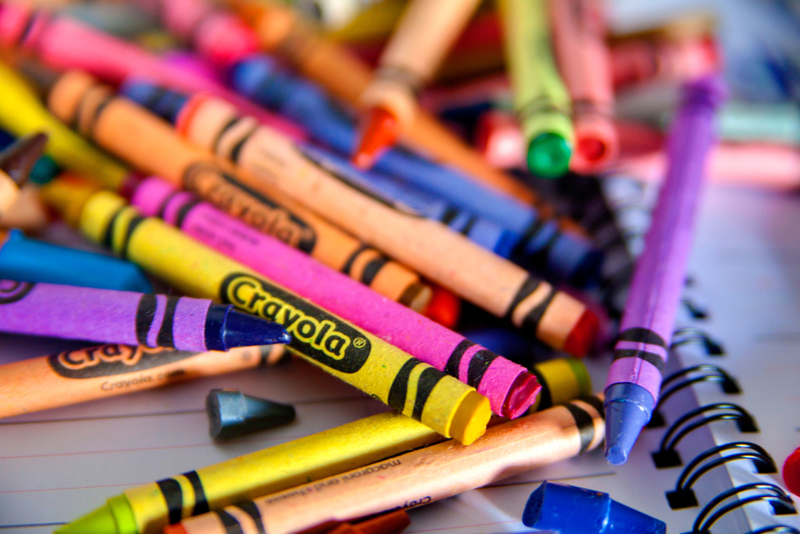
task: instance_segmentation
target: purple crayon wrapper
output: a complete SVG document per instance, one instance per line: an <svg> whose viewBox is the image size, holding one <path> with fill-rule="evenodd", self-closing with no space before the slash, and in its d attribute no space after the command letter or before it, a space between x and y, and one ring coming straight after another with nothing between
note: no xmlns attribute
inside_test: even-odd
<svg viewBox="0 0 800 534"><path fill-rule="evenodd" d="M211 301L207 300L51 284L0 280L0 330L10 333L83 340L105 343L175 348L179 350L202 352L207 350L205 343L205 320Z"/></svg>
<svg viewBox="0 0 800 534"><path fill-rule="evenodd" d="M522 415L535 400L540 387L533 376L523 367L497 355L417 313L375 292L344 275L318 263L295 249L232 218L206 203L195 204L196 198L191 193L179 192L161 179L151 178L144 181L133 195L132 204L149 216L159 215L171 224L177 224L190 236L244 264L301 296L310 300L436 368L460 379L488 398L495 413L511 417Z"/></svg>
<svg viewBox="0 0 800 534"><path fill-rule="evenodd" d="M683 91L683 98L669 135L667 148L668 162L667 174L660 190L651 225L646 236L644 250L637 263L621 323L619 339L615 347L614 361L609 372L607 387L619 383L634 383L646 389L653 397L654 401L658 401L663 368L666 361L684 282L687 263L691 249L694 221L700 199L706 157L715 139L713 126L715 110L725 98L724 83L717 77L707 77L686 85Z"/></svg>

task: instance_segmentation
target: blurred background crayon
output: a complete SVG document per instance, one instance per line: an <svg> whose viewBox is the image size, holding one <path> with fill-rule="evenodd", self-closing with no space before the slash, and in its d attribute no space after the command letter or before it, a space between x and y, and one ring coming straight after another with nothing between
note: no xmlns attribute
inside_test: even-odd
<svg viewBox="0 0 800 534"><path fill-rule="evenodd" d="M20 139L0 151L0 217L11 209L20 196L20 187L27 182L34 167L42 154L47 138L46 134L38 133Z"/></svg>

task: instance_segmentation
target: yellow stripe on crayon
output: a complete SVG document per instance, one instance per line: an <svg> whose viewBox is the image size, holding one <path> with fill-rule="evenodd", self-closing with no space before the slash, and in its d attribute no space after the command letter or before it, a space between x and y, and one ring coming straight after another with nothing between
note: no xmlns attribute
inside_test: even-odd
<svg viewBox="0 0 800 534"><path fill-rule="evenodd" d="M182 497L182 518L192 517L194 506L196 501L196 497L194 489L190 481L185 476L181 475L172 478L180 485Z"/></svg>

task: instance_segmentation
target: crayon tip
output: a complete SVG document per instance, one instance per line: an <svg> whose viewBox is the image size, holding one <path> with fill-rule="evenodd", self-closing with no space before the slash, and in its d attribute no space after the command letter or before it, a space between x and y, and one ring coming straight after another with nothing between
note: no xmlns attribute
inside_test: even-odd
<svg viewBox="0 0 800 534"><path fill-rule="evenodd" d="M800 448L799 448L789 455L784 463L782 470L783 479L787 488L796 495L800 496Z"/></svg>
<svg viewBox="0 0 800 534"><path fill-rule="evenodd" d="M47 134L39 132L33 135L26 136L16 141L0 153L0 170L4 171L18 186L21 185L27 181L36 163L42 155L48 139Z"/></svg>
<svg viewBox="0 0 800 534"><path fill-rule="evenodd" d="M535 401L542 388L535 376L527 372L523 372L516 378L511 387L505 400L502 410L501 416L513 419L525 414L530 407Z"/></svg>
<svg viewBox="0 0 800 534"><path fill-rule="evenodd" d="M625 463L641 431L649 421L655 404L653 397L645 388L636 384L626 382L613 384L606 389L604 405L605 409L606 433L605 456L608 461L615 465L621 465Z"/></svg>
<svg viewBox="0 0 800 534"><path fill-rule="evenodd" d="M237 437L243 434L284 425L294 421L296 414L293 406L279 403L243 394L237 390L217 389L212 389L206 399L206 411L209 418L211 437L215 439L229 439Z"/></svg>
<svg viewBox="0 0 800 534"><path fill-rule="evenodd" d="M56 530L55 534L118 534L117 524L111 509L107 504Z"/></svg>
<svg viewBox="0 0 800 534"><path fill-rule="evenodd" d="M565 352L578 357L582 357L586 355L592 347L595 339L599 330L599 318L590 310L586 308L568 335L563 348Z"/></svg>
<svg viewBox="0 0 800 534"><path fill-rule="evenodd" d="M343 523L327 533L329 534L398 534L404 530L411 522L409 517L405 510L399 510L384 514L377 517L356 523Z"/></svg>
<svg viewBox="0 0 800 534"><path fill-rule="evenodd" d="M256 346L276 344L288 344L292 338L282 325L236 310L232 306L212 305L209 310L206 337L206 345L209 350L218 350L227 351L233 348L249 346ZM224 315L221 321L216 316L221 310Z"/></svg>
<svg viewBox="0 0 800 534"><path fill-rule="evenodd" d="M188 534L182 525L178 524L170 525L164 527L161 534Z"/></svg>
<svg viewBox="0 0 800 534"><path fill-rule="evenodd" d="M386 109L379 107L374 107L369 113L365 122L366 126L363 131L360 143L352 159L353 164L362 169L370 169L379 155L394 144L399 136L399 123L396 117Z"/></svg>
<svg viewBox="0 0 800 534"><path fill-rule="evenodd" d="M461 299L448 290L439 286L433 286L432 291L432 296L423 314L426 317L450 329L454 329L460 317L461 311Z"/></svg>
<svg viewBox="0 0 800 534"><path fill-rule="evenodd" d="M551 133L544 133L531 140L528 147L527 158L528 166L532 173L540 177L550 179L559 177L567 172L571 155L571 148L565 139L558 135Z"/></svg>

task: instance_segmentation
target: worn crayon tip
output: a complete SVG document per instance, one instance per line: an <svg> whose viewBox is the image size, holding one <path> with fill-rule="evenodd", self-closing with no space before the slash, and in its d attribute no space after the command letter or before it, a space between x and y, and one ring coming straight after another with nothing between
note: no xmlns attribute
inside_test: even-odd
<svg viewBox="0 0 800 534"><path fill-rule="evenodd" d="M527 164L532 173L539 177L551 179L560 177L567 172L571 155L571 149L566 139L558 135L551 133L544 133L531 140L528 147L527 158Z"/></svg>
<svg viewBox="0 0 800 534"><path fill-rule="evenodd" d="M206 399L206 409L210 425L209 432L212 438L221 440L234 438L243 434L284 425L294 421L296 414L293 406L279 403L243 394L237 390L217 389L212 389Z"/></svg>
<svg viewBox="0 0 800 534"><path fill-rule="evenodd" d="M28 179L36 163L42 155L48 139L48 135L42 132L23 137L14 142L0 153L0 170L4 171L18 186L24 184Z"/></svg>
<svg viewBox="0 0 800 534"><path fill-rule="evenodd" d="M460 298L441 286L434 286L432 289L432 296L423 314L430 319L450 329L454 329L458 322L461 312L461 302Z"/></svg>
<svg viewBox="0 0 800 534"><path fill-rule="evenodd" d="M164 527L161 534L188 534L182 525L178 524L170 525Z"/></svg>
<svg viewBox="0 0 800 534"><path fill-rule="evenodd" d="M524 372L519 375L512 384L504 403L501 415L508 418L513 419L525 414L530 407L536 400L538 395L542 388L534 375Z"/></svg>
<svg viewBox="0 0 800 534"><path fill-rule="evenodd" d="M392 113L382 107L375 107L368 113L360 143L352 159L353 164L362 169L370 169L379 155L395 143L400 133L398 120Z"/></svg>
<svg viewBox="0 0 800 534"><path fill-rule="evenodd" d="M582 357L586 355L592 347L595 339L599 330L599 320L595 314L586 308L568 335L564 344L563 350L568 353L578 357Z"/></svg>
<svg viewBox="0 0 800 534"><path fill-rule="evenodd" d="M610 463L616 465L622 465L626 462L641 431L649 421L655 404L653 397L644 387L632 383L622 382L613 384L606 389L605 406L606 435L605 456Z"/></svg>

